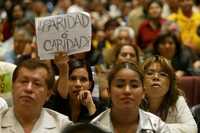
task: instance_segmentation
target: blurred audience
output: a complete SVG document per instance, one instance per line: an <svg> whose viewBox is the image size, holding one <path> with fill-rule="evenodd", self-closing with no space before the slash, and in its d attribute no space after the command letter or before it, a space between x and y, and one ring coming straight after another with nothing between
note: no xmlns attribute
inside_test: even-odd
<svg viewBox="0 0 200 133"><path fill-rule="evenodd" d="M188 47L182 44L181 40L180 40L174 32L163 32L158 36L153 45L154 49L154 55L160 55L168 59L172 65L176 72L176 76L180 77L186 75L191 75L194 73L193 70L193 63L197 57L193 51Z"/></svg>

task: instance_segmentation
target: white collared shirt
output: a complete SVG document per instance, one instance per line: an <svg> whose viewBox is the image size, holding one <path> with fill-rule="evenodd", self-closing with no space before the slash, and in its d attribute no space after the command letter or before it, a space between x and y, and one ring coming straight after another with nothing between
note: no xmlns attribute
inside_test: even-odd
<svg viewBox="0 0 200 133"><path fill-rule="evenodd" d="M197 133L197 125L188 106L186 102L184 97L183 96L179 96L177 101L176 104L176 108L174 109L170 108L165 122L166 122L171 130L176 133Z"/></svg>
<svg viewBox="0 0 200 133"><path fill-rule="evenodd" d="M170 133L170 130L168 126L158 117L153 114L152 114L148 112L142 111L144 110L139 109L139 121L138 128L136 133L142 133L142 130L148 130L148 133L150 133L154 131L157 133ZM114 129L112 123L110 115L111 110L109 109L103 112L91 121L91 123L99 127L108 132L114 133Z"/></svg>
<svg viewBox="0 0 200 133"><path fill-rule="evenodd" d="M33 128L33 129L31 133L58 133L62 130L64 126L71 124L72 124L68 117L54 111L49 109L43 108L40 116ZM16 118L14 114L13 108L9 108L0 113L0 125L1 125L0 129L0 133L24 133L24 131L21 125Z"/></svg>

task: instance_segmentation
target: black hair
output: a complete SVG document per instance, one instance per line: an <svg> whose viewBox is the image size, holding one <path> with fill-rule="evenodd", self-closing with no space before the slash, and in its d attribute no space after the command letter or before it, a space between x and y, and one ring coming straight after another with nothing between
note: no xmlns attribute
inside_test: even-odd
<svg viewBox="0 0 200 133"><path fill-rule="evenodd" d="M175 44L176 49L174 57L179 57L181 52L181 43L182 43L180 39L178 39L177 35L175 33L168 31L169 32L164 32L159 35L156 39L153 44L154 50L154 55L160 55L159 50L159 46L163 44L161 44L164 40L165 42L165 39L169 37L172 38Z"/></svg>
<svg viewBox="0 0 200 133"><path fill-rule="evenodd" d="M88 123L76 123L76 124L69 126L65 127L61 133L109 133L92 124Z"/></svg>
<svg viewBox="0 0 200 133"><path fill-rule="evenodd" d="M94 87L94 83L92 71L90 65L84 60L78 60L74 59L70 61L69 64L69 77L75 69L80 68L86 68L87 72L88 72L88 76L89 80L91 83L91 88L89 89L92 93Z"/></svg>
<svg viewBox="0 0 200 133"><path fill-rule="evenodd" d="M145 16L148 17L148 13L149 7L150 7L152 3L156 3L162 8L163 8L163 4L161 0L150 0L146 2L144 6L143 11Z"/></svg>
<svg viewBox="0 0 200 133"><path fill-rule="evenodd" d="M49 90L53 89L54 83L55 83L54 74L51 70L47 65L48 64L46 64L40 60L36 59L30 59L26 60L17 65L16 69L14 70L12 78L12 82L15 82L19 74L19 72L22 68L26 68L30 70L35 70L39 68L43 68L47 71L48 75L48 77L47 75L48 79L46 79L46 82Z"/></svg>
<svg viewBox="0 0 200 133"><path fill-rule="evenodd" d="M112 19L108 20L105 24L104 29L104 31L108 29L114 28L120 26L120 24L117 19Z"/></svg>

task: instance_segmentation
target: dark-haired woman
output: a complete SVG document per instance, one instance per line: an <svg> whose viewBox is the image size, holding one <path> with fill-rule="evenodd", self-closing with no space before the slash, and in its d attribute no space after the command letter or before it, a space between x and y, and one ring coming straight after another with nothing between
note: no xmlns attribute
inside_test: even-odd
<svg viewBox="0 0 200 133"><path fill-rule="evenodd" d="M100 102L92 98L92 92L94 85L94 83L91 69L89 65L83 61L74 59L69 62L69 68L67 62L66 55L61 53L56 57L56 61L57 67L58 65L60 80L59 78L57 88L56 90L50 99L46 104L45 107L47 107L57 111L65 115L68 115L70 119L74 122L87 122L91 120L93 118L99 113L104 110L104 106L100 105Z"/></svg>
<svg viewBox="0 0 200 133"><path fill-rule="evenodd" d="M188 75L192 75L193 73L193 69L192 65L196 57L196 56L189 47L184 46L181 41L174 32L167 31L160 34L155 41L153 45L154 49L153 53L155 54L153 55L159 55L164 57L168 59L172 65L176 72L176 76L181 77L179 76Z"/></svg>
<svg viewBox="0 0 200 133"><path fill-rule="evenodd" d="M149 0L145 5L144 9L144 13L146 17L146 18L141 24L138 30L137 43L146 55L147 57L149 53L150 53L152 49L152 45L155 39L156 39L160 32L163 24L167 22L167 20L161 17L162 9L163 6L162 1L158 0Z"/></svg>

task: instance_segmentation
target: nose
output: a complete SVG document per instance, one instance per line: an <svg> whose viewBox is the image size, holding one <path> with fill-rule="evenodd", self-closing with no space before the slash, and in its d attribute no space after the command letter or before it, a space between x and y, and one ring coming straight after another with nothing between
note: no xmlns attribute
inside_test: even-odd
<svg viewBox="0 0 200 133"><path fill-rule="evenodd" d="M168 48L172 45L171 44L167 42L165 45L166 48Z"/></svg>
<svg viewBox="0 0 200 133"><path fill-rule="evenodd" d="M128 93L130 92L130 87L131 86L127 85L125 87L125 92L129 92Z"/></svg>
<svg viewBox="0 0 200 133"><path fill-rule="evenodd" d="M153 80L159 80L159 73L155 72L157 73L154 73L153 78Z"/></svg>
<svg viewBox="0 0 200 133"><path fill-rule="evenodd" d="M128 55L127 53L126 58L126 59L130 59L131 58L129 53Z"/></svg>
<svg viewBox="0 0 200 133"><path fill-rule="evenodd" d="M76 89L77 88L81 87L81 81L78 79L77 78L75 85Z"/></svg>
<svg viewBox="0 0 200 133"><path fill-rule="evenodd" d="M28 83L26 87L26 92L32 92L33 88L33 83L32 82L28 82Z"/></svg>

